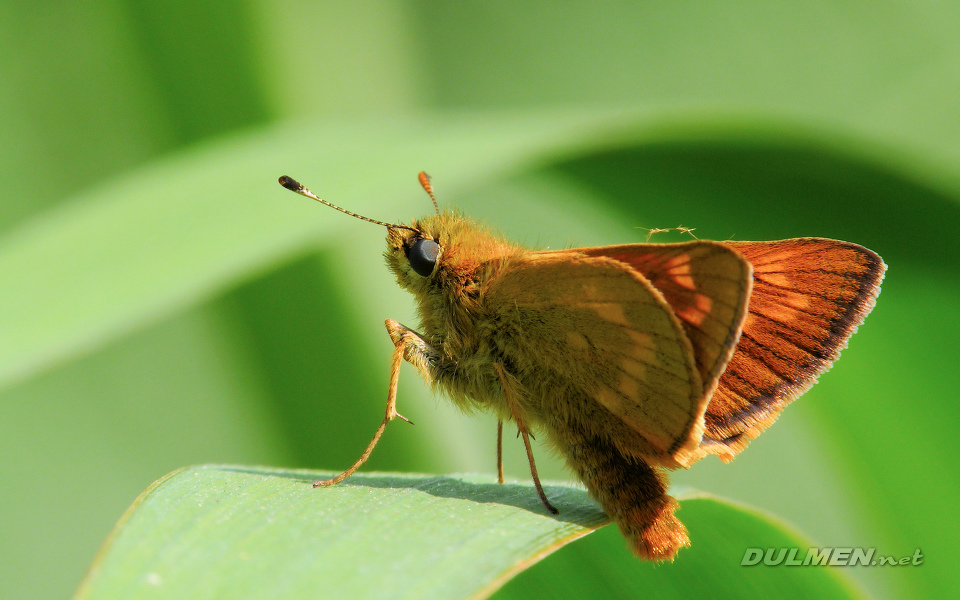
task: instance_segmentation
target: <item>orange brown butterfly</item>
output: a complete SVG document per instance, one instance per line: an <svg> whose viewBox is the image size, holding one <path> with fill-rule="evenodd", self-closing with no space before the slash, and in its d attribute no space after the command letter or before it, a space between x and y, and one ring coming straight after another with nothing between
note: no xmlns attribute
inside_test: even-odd
<svg viewBox="0 0 960 600"><path fill-rule="evenodd" d="M337 484L366 462L390 420L404 417L395 410L400 363L405 360L462 408L491 410L498 418L497 449L498 479L502 483L502 422L512 420L523 440L536 490L545 508L556 514L539 481L530 442L532 432L542 433L616 524L638 558L668 560L690 542L684 525L673 515L678 503L667 492L666 469L686 468L711 453L729 462L776 419L785 406L805 392L828 369L874 305L886 267L878 254L855 244L818 237L765 242L719 242L702 240L667 244L642 243L535 252L506 241L474 222L438 208L428 176L420 172L419 180L433 201L436 214L402 225L366 218L324 201L289 176L279 178L282 186L351 215L387 227L386 261L401 287L414 294L420 319L419 332L388 319L385 324L394 346L385 418L361 458L338 477L313 483L315 487Z"/></svg>

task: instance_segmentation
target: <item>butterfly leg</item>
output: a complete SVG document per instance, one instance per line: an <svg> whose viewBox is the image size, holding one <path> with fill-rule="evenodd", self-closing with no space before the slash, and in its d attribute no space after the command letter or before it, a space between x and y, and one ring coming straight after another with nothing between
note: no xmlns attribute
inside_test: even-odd
<svg viewBox="0 0 960 600"><path fill-rule="evenodd" d="M419 369L423 370L427 364L426 351L429 347L423 339L414 332L391 320L387 320L386 325L395 346L392 357L390 381L389 385L385 416L368 446L361 456L350 468L333 478L313 481L313 487L321 487L334 485L339 483L351 475L369 458L383 433L387 424L396 417L413 424L407 418L397 412L396 407L396 397L399 373L402 360L406 359Z"/></svg>
<svg viewBox="0 0 960 600"><path fill-rule="evenodd" d="M538 474L529 439L529 434L525 431L521 431L521 435L524 443L533 481L538 495L542 503L547 510L553 514L559 514L559 512L548 500L542 487Z"/></svg>
<svg viewBox="0 0 960 600"><path fill-rule="evenodd" d="M504 481L502 453L503 425L502 419L498 419L497 432L497 447L496 451L497 459L497 465L498 483L503 485Z"/></svg>
<svg viewBox="0 0 960 600"><path fill-rule="evenodd" d="M559 514L558 510L552 506L547 498L540 482L529 439L529 430L523 418L520 406L515 394L517 385L514 378L507 372L499 362L494 364L496 372L513 417L523 440L535 488L542 503L547 510L553 514Z"/></svg>

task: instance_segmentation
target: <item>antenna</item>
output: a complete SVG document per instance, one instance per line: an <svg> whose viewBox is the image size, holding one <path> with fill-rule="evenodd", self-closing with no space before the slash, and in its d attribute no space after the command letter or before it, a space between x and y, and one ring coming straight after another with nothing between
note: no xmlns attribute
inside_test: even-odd
<svg viewBox="0 0 960 600"><path fill-rule="evenodd" d="M430 176L425 172L421 170L418 175L419 182L428 194L432 201L435 209L435 213L439 215L439 210L437 202L435 198L431 182Z"/></svg>
<svg viewBox="0 0 960 600"><path fill-rule="evenodd" d="M390 228L407 229L419 233L419 231L409 226L384 222L360 215L335 205L320 198L296 180L288 176L284 175L279 178L280 185L289 190L317 201L334 209L359 219Z"/></svg>

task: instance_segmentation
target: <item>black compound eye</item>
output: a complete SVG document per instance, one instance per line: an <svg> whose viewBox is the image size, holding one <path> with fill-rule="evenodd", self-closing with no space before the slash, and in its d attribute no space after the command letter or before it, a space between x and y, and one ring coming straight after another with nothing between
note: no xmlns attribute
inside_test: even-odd
<svg viewBox="0 0 960 600"><path fill-rule="evenodd" d="M413 270L421 276L428 277L433 272L439 253L439 246L435 241L428 239L417 239L407 252L407 258Z"/></svg>

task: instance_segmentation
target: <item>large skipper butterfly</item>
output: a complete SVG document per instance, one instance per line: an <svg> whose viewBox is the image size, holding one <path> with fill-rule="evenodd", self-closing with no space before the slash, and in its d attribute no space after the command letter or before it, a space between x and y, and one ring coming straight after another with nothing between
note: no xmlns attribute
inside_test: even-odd
<svg viewBox="0 0 960 600"><path fill-rule="evenodd" d="M400 285L415 296L420 319L419 332L388 319L385 325L395 346L385 416L369 446L356 463L338 477L313 483L316 487L336 484L353 473L370 455L389 421L403 417L396 411L396 391L401 360L409 362L459 406L492 411L498 418L498 472L502 483L502 421L514 422L525 446L535 487L545 507L555 513L540 484L529 440L532 432L543 433L619 528L635 555L647 559L671 559L689 540L684 525L673 515L678 503L666 493L665 469L685 468L711 453L729 462L778 417L784 407L803 393L827 370L874 305L886 266L876 253L855 244L822 238L803 238L766 242L693 241L669 244L642 243L536 252L508 242L467 218L438 209L428 177L422 172L419 180L432 199L437 213L406 225L381 222L355 214L323 201L290 177L279 178L282 186L351 215L387 227L386 262Z"/></svg>

